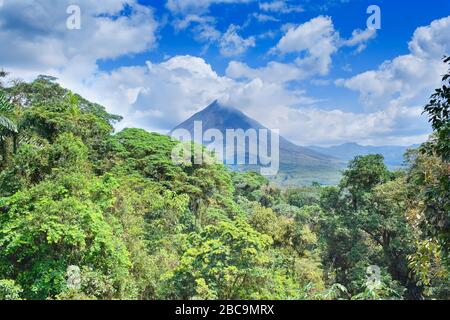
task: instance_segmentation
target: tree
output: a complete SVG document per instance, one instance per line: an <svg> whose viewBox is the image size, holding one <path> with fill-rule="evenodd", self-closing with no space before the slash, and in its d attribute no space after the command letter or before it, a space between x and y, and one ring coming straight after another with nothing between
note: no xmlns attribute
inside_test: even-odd
<svg viewBox="0 0 450 320"><path fill-rule="evenodd" d="M18 285L17 286L13 280L8 280L2 279L4 280L0 280L0 300L20 300L20 296L23 290Z"/></svg>
<svg viewBox="0 0 450 320"><path fill-rule="evenodd" d="M425 107L424 113L428 114L430 122L434 131L431 141L423 145L421 149L423 153L431 157L436 156L440 158L442 162L439 176L434 175L430 176L424 176L418 181L423 187L426 205L425 210L425 214L426 224L424 224L424 229L430 237L436 239L444 252L442 257L450 264L450 259L448 259L450 252L450 70L442 77L442 87L435 90L435 92L431 97L429 102ZM446 57L442 60L450 65L450 57Z"/></svg>
<svg viewBox="0 0 450 320"><path fill-rule="evenodd" d="M3 78L7 77L8 73L9 72L7 72L2 69L0 69L0 88L4 87L3 86L2 78Z"/></svg>
<svg viewBox="0 0 450 320"><path fill-rule="evenodd" d="M27 189L22 190L9 197L0 199L0 207L2 211L0 218L0 274L7 279L14 279L23 289L23 297L28 298L46 299L60 294L65 288L65 274L69 265L91 268L99 275L98 282L102 277L111 283L111 290L97 298L118 298L133 294L129 287L133 285L128 270L131 264L127 250L120 237L120 231L114 217L107 214L107 210L113 204L112 191L116 184L115 180L109 177L99 178L92 177L87 164L87 149L80 140L68 134L64 134L56 140L49 152L52 163L51 177Z"/></svg>
<svg viewBox="0 0 450 320"><path fill-rule="evenodd" d="M449 296L450 278L450 272L448 254L448 243L443 225L446 213L443 208L448 200L445 196L446 188L445 183L441 188L441 184L449 173L449 166L440 157L426 153L421 150L411 150L407 155L410 169L408 170L407 183L411 195L407 216L418 237L415 252L409 256L409 265L418 277L419 283L424 289L426 296L432 298L445 299Z"/></svg>
<svg viewBox="0 0 450 320"><path fill-rule="evenodd" d="M424 113L428 114L430 122L435 133L432 141L424 146L424 152L428 151L436 154L441 157L443 161L448 162L450 161L450 68L442 79L442 87L435 90L435 94L432 94L429 102L424 109ZM450 64L450 57L444 57L443 62Z"/></svg>
<svg viewBox="0 0 450 320"><path fill-rule="evenodd" d="M282 299L288 297L295 297L295 283L279 270L270 268L270 256L267 250L271 243L271 239L268 235L260 234L244 221L223 221L216 225L207 226L200 234L191 234L189 241L190 245L183 256L180 265L168 278L173 298L232 299Z"/></svg>
<svg viewBox="0 0 450 320"><path fill-rule="evenodd" d="M16 136L18 132L17 124L12 120L14 108L12 104L8 100L5 94L0 90L0 146L2 158L2 164L4 168L10 161L11 146L15 152L16 147Z"/></svg>
<svg viewBox="0 0 450 320"><path fill-rule="evenodd" d="M332 187L324 189L321 202L324 213L322 221L322 233L327 243L328 264L333 268L337 269L337 282L347 284L350 294L356 294L365 290L366 268L371 265L376 265L383 269L387 276L385 279L395 287L393 292L399 292L395 280L408 289L407 294L408 298L421 298L421 291L416 285L416 281L408 266L407 256L414 252L414 233L408 222L406 212L410 195L406 185L406 179L404 174L393 174L388 171L383 161L383 157L378 155L370 155L362 157L356 157L345 171L339 188Z"/></svg>
<svg viewBox="0 0 450 320"><path fill-rule="evenodd" d="M389 178L389 171L384 163L384 159L382 155L370 155L366 156L358 156L348 164L348 169L344 171L340 187L348 191L351 197L351 203L355 211L361 208L365 203L365 196L377 185L387 181Z"/></svg>

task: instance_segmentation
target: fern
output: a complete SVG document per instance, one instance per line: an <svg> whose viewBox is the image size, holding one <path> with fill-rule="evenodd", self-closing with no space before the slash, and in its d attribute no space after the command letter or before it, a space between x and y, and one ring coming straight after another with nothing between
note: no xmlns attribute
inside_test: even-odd
<svg viewBox="0 0 450 320"><path fill-rule="evenodd" d="M10 132L17 133L18 131L17 125L9 118L7 116L13 111L13 107L6 97L3 92L0 91L0 128L5 129Z"/></svg>
<svg viewBox="0 0 450 320"><path fill-rule="evenodd" d="M4 93L0 91L0 113L8 113L13 111L13 107L9 102Z"/></svg>
<svg viewBox="0 0 450 320"><path fill-rule="evenodd" d="M0 115L0 128L3 128L10 132L17 133L18 131L16 124L6 117Z"/></svg>

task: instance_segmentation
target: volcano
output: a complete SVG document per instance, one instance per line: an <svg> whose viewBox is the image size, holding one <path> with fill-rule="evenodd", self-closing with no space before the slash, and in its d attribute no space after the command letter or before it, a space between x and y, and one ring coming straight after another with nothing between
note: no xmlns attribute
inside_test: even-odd
<svg viewBox="0 0 450 320"><path fill-rule="evenodd" d="M340 170L345 166L345 162L331 156L319 152L306 147L299 146L280 136L279 141L280 169L277 175L269 178L279 186L302 186L309 185L314 182L326 185L336 184L339 180L340 176ZM203 131L214 129L219 130L225 137L227 128L235 130L241 129L245 131L252 129L258 130L265 129L271 131L255 120L246 115L238 109L228 106L221 105L218 101L214 102L174 128L171 133L178 129L184 129L188 131L194 136L194 123L201 120ZM242 165L238 166L232 166L232 170L255 170L255 167L250 165Z"/></svg>

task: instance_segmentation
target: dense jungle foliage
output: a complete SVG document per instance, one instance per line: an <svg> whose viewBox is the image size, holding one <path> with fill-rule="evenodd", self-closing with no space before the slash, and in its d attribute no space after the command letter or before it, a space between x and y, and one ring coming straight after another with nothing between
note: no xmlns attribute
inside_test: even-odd
<svg viewBox="0 0 450 320"><path fill-rule="evenodd" d="M430 140L417 150L410 150L405 157L405 170L390 172L379 155L356 157L348 166L339 185L326 188L315 183L311 187L286 190L279 190L256 172L234 173L219 164L176 165L171 162L171 152L176 143L168 137L138 129L127 129L114 134L113 124L121 118L107 113L104 108L60 87L52 77L41 76L31 83L17 81L0 87L0 299L393 299L450 299L450 128L449 113L450 93L448 73L425 109L434 130ZM67 285L68 269L71 265L80 269L81 283L76 289Z"/></svg>

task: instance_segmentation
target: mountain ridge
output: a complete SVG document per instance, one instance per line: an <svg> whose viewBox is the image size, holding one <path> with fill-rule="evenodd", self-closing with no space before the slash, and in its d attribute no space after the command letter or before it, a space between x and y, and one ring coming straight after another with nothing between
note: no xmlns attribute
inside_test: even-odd
<svg viewBox="0 0 450 320"><path fill-rule="evenodd" d="M380 154L384 156L386 165L391 169L397 169L403 166L405 152L409 149L418 147L418 145L402 146L397 146L393 145L389 146L379 146L363 145L353 142L348 142L343 144L326 147L314 146L307 146L311 149L324 154L329 155L344 161L351 161L355 156L359 156L373 154Z"/></svg>
<svg viewBox="0 0 450 320"><path fill-rule="evenodd" d="M335 184L339 179L339 170L343 168L344 164L341 160L306 147L299 146L279 135L280 161L280 169L278 174L270 179L280 185L308 185L314 182L318 182L324 184ZM172 129L169 134L173 133L176 129L184 129L190 132L193 137L194 125L195 121L202 121L203 132L209 129L217 129L225 135L226 129L241 129L245 131L249 129L268 129L257 121L249 117L239 110L230 106L223 106L216 100L205 108L192 116ZM234 166L234 170L243 170L256 169L251 166L238 167Z"/></svg>

